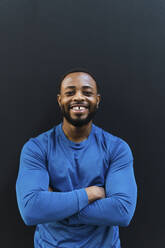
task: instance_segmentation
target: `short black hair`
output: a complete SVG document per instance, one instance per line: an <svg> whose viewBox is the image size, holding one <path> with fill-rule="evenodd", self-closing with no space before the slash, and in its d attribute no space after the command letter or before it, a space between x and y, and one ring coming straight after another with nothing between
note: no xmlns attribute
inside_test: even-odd
<svg viewBox="0 0 165 248"><path fill-rule="evenodd" d="M79 72L83 72L88 74L95 80L97 89L97 93L99 93L100 89L100 88L95 78L94 74L90 72L85 68L77 67L78 68L73 68L69 70L68 70L63 74L62 75L60 78L59 84L58 87L59 94L61 90L61 86L62 82L67 75L71 73Z"/></svg>

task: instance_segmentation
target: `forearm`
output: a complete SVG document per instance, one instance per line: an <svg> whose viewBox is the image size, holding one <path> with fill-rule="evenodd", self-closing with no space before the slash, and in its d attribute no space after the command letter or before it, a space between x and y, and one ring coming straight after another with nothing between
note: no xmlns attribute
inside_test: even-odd
<svg viewBox="0 0 165 248"><path fill-rule="evenodd" d="M123 226L127 226L130 222L132 218L135 209L136 203L136 187L135 189L135 194L133 198L132 198L130 202L128 198L126 201L126 197L120 196L118 195L103 199L95 201L94 203L90 204L78 213L70 217L68 221L70 225L79 224L100 225L105 225L109 226L114 225Z"/></svg>
<svg viewBox="0 0 165 248"><path fill-rule="evenodd" d="M28 225L32 225L62 220L67 218L79 212L91 202L95 201L95 200L103 198L105 195L103 187L92 186L82 189L74 190L70 192L56 192L48 185L49 179L48 175L42 172L36 176L34 172L30 175L29 173L21 172L25 175L23 177L19 176L18 177L16 185L17 200L21 215L24 221ZM33 186L33 189L30 183L30 179ZM41 182L44 182L42 186ZM40 184L40 187L37 186Z"/></svg>
<svg viewBox="0 0 165 248"><path fill-rule="evenodd" d="M20 212L25 224L30 225L34 225L43 223L56 221L65 219L81 210L83 207L87 206L88 202L88 198L84 189L76 190L69 192L61 192L37 191L32 191L24 194L18 181L16 185L17 199Z"/></svg>
<svg viewBox="0 0 165 248"><path fill-rule="evenodd" d="M137 193L137 188L133 172L132 161L131 161L123 166L122 170L118 170L114 173L109 172L109 173L106 179L106 198L104 199L98 200L89 205L83 209L77 214L69 218L69 224L80 224L103 225L109 225L107 226L114 225L127 226L130 222L133 216L135 209L136 205Z"/></svg>

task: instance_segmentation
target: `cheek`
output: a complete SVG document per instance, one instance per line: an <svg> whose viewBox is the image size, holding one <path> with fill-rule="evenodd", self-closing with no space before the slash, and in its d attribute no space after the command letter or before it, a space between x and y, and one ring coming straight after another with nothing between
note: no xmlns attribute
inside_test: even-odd
<svg viewBox="0 0 165 248"><path fill-rule="evenodd" d="M93 109L97 104L97 101L95 99L90 102L92 104L90 104Z"/></svg>
<svg viewBox="0 0 165 248"><path fill-rule="evenodd" d="M69 110L69 103L64 101L62 102L61 103L61 108L66 109L64 110Z"/></svg>
<svg viewBox="0 0 165 248"><path fill-rule="evenodd" d="M61 101L61 105L63 105L63 106L67 104L67 100L64 98L62 98Z"/></svg>

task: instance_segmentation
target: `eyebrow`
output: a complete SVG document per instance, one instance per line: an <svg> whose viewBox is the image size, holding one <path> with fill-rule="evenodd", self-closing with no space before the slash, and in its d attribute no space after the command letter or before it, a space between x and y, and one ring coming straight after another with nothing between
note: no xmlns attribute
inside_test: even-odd
<svg viewBox="0 0 165 248"><path fill-rule="evenodd" d="M68 86L64 89L75 89L77 87L75 86ZM82 86L83 89L93 89L93 87L89 86Z"/></svg>

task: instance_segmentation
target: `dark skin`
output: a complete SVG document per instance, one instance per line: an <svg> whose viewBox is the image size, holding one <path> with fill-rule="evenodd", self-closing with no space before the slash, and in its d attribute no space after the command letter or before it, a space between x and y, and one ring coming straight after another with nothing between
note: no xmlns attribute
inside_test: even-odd
<svg viewBox="0 0 165 248"><path fill-rule="evenodd" d="M82 105L89 107L80 113L75 111L69 110L71 118L75 120L77 119L81 120L85 119L88 115L90 111L94 110L94 108L98 106L100 101L100 96L97 92L96 82L94 80L89 74L81 72L77 72L75 73L71 73L64 78L61 85L61 90L60 94L57 95L57 99L60 107L63 107L67 112L68 106L71 106L75 104L84 104ZM77 127L68 122L66 118L64 116L63 121L63 130L65 134L68 138L69 139L75 142L80 142L87 138L89 135L91 129L92 121L92 120L88 123L87 124L80 127Z"/></svg>
<svg viewBox="0 0 165 248"><path fill-rule="evenodd" d="M100 101L100 94L98 94L95 80L87 73L81 72L75 72L67 75L63 80L61 84L61 89L60 94L57 95L57 100L61 110L65 112L69 118L63 116L63 123L62 127L64 132L68 139L74 142L80 142L88 138L91 130L92 124L92 119L86 123L87 118L98 108ZM88 197L89 203L99 199L105 198L105 192L103 187L94 186L90 186L85 189L87 193ZM75 123L80 123L77 127ZM49 186L49 191L54 191L50 188Z"/></svg>

